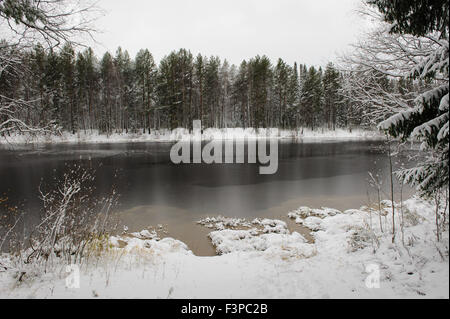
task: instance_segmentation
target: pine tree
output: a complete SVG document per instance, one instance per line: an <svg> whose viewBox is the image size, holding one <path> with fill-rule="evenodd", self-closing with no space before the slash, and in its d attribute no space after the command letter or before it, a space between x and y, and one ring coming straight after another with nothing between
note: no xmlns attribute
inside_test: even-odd
<svg viewBox="0 0 450 319"><path fill-rule="evenodd" d="M197 55L194 65L195 89L197 97L197 105L196 118L203 121L204 109L204 102L205 80L205 67L207 60L200 54Z"/></svg>
<svg viewBox="0 0 450 319"><path fill-rule="evenodd" d="M140 105L138 113L136 115L140 117L140 119L136 118L136 123L142 122L144 133L147 127L150 135L151 120L151 116L152 106L154 98L154 90L156 75L156 66L154 62L153 57L149 51L146 49L139 51L136 57L135 64L135 72L137 80L138 86L138 93L140 96Z"/></svg>
<svg viewBox="0 0 450 319"><path fill-rule="evenodd" d="M102 106L100 114L100 121L99 125L101 131L111 134L113 127L113 116L112 107L114 103L115 82L116 78L115 69L113 58L109 52L106 52L103 57L100 64L100 69L102 85Z"/></svg>
<svg viewBox="0 0 450 319"><path fill-rule="evenodd" d="M273 83L273 74L270 59L266 56L257 56L250 60L248 69L249 73L250 93L250 122L252 127L257 128L262 127L264 128L268 126L268 114L270 103L270 89Z"/></svg>
<svg viewBox="0 0 450 319"><path fill-rule="evenodd" d="M221 116L220 120L219 127L228 127L228 125L231 121L230 98L231 83L233 79L233 71L230 66L227 60L224 60L221 67L219 72L220 94L220 112Z"/></svg>
<svg viewBox="0 0 450 319"><path fill-rule="evenodd" d="M194 70L193 61L193 57L192 53L188 50L184 49L180 49L177 54L178 59L179 71L180 72L178 77L180 82L180 88L181 92L180 96L181 102L181 113L180 126L187 128L192 128L192 118L191 114L193 103L193 74Z"/></svg>
<svg viewBox="0 0 450 319"><path fill-rule="evenodd" d="M70 44L66 44L63 48L60 54L60 63L62 74L61 84L62 88L62 94L61 99L64 106L62 106L69 109L67 110L63 110L64 114L68 114L68 124L64 123L64 126L69 127L70 130L74 135L78 129L78 113L76 100L75 93L75 54L74 50Z"/></svg>
<svg viewBox="0 0 450 319"><path fill-rule="evenodd" d="M88 112L89 116L88 120L90 129L98 128L98 114L94 107L98 99L99 82L100 76L98 68L98 62L91 48L86 49L83 54L85 63L86 81L88 98Z"/></svg>
<svg viewBox="0 0 450 319"><path fill-rule="evenodd" d="M164 110L164 115L168 127L172 129L183 126L188 127L186 112L190 107L192 100L193 72L193 57L189 50L182 49L177 52L172 52L167 56L161 60L158 75L158 98L159 108Z"/></svg>
<svg viewBox="0 0 450 319"><path fill-rule="evenodd" d="M117 55L116 59L116 63L118 70L120 81L120 98L122 119L121 120L121 129L125 129L125 132L128 132L130 125L130 117L135 114L133 110L137 107L136 88L135 78L136 76L133 63L130 57L128 52L126 50L122 53Z"/></svg>
<svg viewBox="0 0 450 319"><path fill-rule="evenodd" d="M326 124L329 129L335 130L336 126L337 116L337 107L340 103L340 97L339 92L340 88L340 84L339 80L340 76L339 72L335 69L332 63L329 63L326 68L324 73L323 80L323 95L324 119Z"/></svg>
<svg viewBox="0 0 450 319"><path fill-rule="evenodd" d="M205 101L207 106L205 124L208 127L218 127L219 117L220 90L219 75L219 69L221 63L219 57L213 56L209 58L205 68L205 89L204 93Z"/></svg>
<svg viewBox="0 0 450 319"><path fill-rule="evenodd" d="M274 83L273 110L272 115L275 125L284 129L289 118L288 110L288 100L289 88L290 72L288 65L281 59L279 59L274 69Z"/></svg>
<svg viewBox="0 0 450 319"><path fill-rule="evenodd" d="M47 126L48 122L51 121L51 117L48 113L49 108L48 95L48 88L46 84L45 78L47 63L47 55L43 47L39 44L34 47L32 52L31 65L31 72L34 80L32 86L34 86L37 92L38 109L39 115L37 127L43 127Z"/></svg>
<svg viewBox="0 0 450 319"><path fill-rule="evenodd" d="M49 89L48 95L49 107L49 113L51 114L51 118L55 121L56 125L62 128L66 128L65 123L67 122L64 116L64 112L62 100L62 96L61 77L62 73L60 60L58 54L51 49L47 56L47 60L45 76L45 84Z"/></svg>
<svg viewBox="0 0 450 319"><path fill-rule="evenodd" d="M302 87L301 108L305 124L313 130L320 125L323 118L322 113L323 90L322 85L322 73L321 69L317 70L312 66L304 76Z"/></svg>
<svg viewBox="0 0 450 319"><path fill-rule="evenodd" d="M235 80L233 84L233 104L234 112L239 115L236 116L237 125L246 128L250 125L248 124L249 94L249 81L248 74L249 76L248 67L248 63L244 60L240 65Z"/></svg>
<svg viewBox="0 0 450 319"><path fill-rule="evenodd" d="M299 100L300 96L299 77L297 63L294 63L294 67L289 69L289 76L287 98L287 105L288 109L287 112L288 116L286 121L289 127L290 128L294 128L298 126L299 120Z"/></svg>

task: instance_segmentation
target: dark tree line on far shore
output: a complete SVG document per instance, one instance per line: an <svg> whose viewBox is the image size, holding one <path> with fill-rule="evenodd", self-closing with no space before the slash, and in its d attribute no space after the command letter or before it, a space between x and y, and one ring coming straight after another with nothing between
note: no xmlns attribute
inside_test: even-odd
<svg viewBox="0 0 450 319"><path fill-rule="evenodd" d="M287 129L306 127L314 129L321 127L332 129L338 127L349 128L366 124L363 115L364 110L345 97L345 75L330 62L325 68L295 64L290 66L280 58L274 65L266 56L257 56L236 66L216 57L194 56L190 51L183 49L172 52L156 64L151 53L147 49L139 51L133 60L125 49L118 48L114 55L107 52L99 59L90 48L77 52L68 44L57 50L46 50L40 45L24 52L7 53L18 57L17 63L20 67L20 75L3 72L0 76L0 97L26 101L29 105L17 114L28 126L43 127L51 123L65 130L75 133L80 130L97 129L103 133L124 132L149 132L153 129L182 127L191 129L193 120L201 119L204 127L253 127L257 128L272 127ZM385 84L393 90L399 90L397 83L384 77ZM2 50L9 50L7 45L1 45Z"/></svg>

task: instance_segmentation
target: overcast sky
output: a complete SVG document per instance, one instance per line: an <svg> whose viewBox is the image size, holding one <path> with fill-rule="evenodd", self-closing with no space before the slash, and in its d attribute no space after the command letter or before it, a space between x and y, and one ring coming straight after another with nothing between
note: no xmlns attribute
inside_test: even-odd
<svg viewBox="0 0 450 319"><path fill-rule="evenodd" d="M99 55L108 50L113 54L119 45L128 50L133 58L140 48L148 48L157 62L172 51L181 48L189 49L193 54L216 55L237 65L244 59L265 54L275 62L279 56L291 64L295 61L312 65L324 65L335 58L337 53L344 51L353 42L365 27L364 21L354 11L357 7L359 0L99 0L99 6L105 10L105 16L99 19L96 25L102 32L95 37L100 44L95 46L95 50Z"/></svg>

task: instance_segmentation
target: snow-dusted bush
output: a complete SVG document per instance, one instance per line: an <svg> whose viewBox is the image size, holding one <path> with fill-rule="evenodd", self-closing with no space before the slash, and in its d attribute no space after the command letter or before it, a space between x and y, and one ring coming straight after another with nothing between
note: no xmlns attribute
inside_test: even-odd
<svg viewBox="0 0 450 319"><path fill-rule="evenodd" d="M46 268L49 262L53 262L56 258L60 258L69 264L80 262L86 252L87 248L101 248L106 245L109 230L114 227L111 211L115 205L118 197L113 187L109 196L98 198L93 196L95 173L94 169L86 169L80 166L69 166L61 179L56 178L48 190L39 189L44 206L44 210L41 220L30 235L30 246L26 254L26 262L43 262Z"/></svg>
<svg viewBox="0 0 450 319"><path fill-rule="evenodd" d="M366 227L354 227L353 232L348 241L349 249L352 252L369 247L373 245L374 239L376 242L376 237L374 233L370 228Z"/></svg>

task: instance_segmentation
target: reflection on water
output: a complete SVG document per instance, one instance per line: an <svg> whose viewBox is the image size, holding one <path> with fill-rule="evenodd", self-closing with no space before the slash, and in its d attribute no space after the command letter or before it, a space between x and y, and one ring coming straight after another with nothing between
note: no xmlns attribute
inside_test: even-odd
<svg viewBox="0 0 450 319"><path fill-rule="evenodd" d="M324 206L342 209L356 208L366 204L370 198L374 199L375 195L367 182L368 171L379 173L383 178L386 191L388 186L388 164L386 155L380 151L381 142L298 143L282 142L279 146L279 171L273 175L258 175L260 164L172 164L168 156L172 143L142 143L71 145L48 145L35 148L25 147L0 150L0 194L7 193L11 202L21 205L27 212L27 219L31 225L41 206L36 194L40 183L50 182L55 173L61 175L66 163L76 163L97 167L96 196L107 193L114 182L120 194L120 209L123 222L132 230L139 230L149 225L166 224L171 235L196 233L197 239L209 233L193 222L204 216L219 215L252 219L256 217L284 217L289 211L302 206L320 207ZM412 192L408 189L404 189L404 197ZM113 176L116 171L119 177L115 180ZM404 157L396 160L404 161Z"/></svg>

